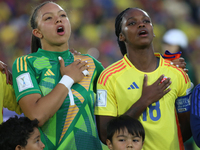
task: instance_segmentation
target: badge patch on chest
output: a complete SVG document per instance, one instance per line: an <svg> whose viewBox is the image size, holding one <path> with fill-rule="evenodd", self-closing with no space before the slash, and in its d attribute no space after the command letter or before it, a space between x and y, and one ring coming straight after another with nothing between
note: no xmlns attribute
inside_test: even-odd
<svg viewBox="0 0 200 150"><path fill-rule="evenodd" d="M107 91L105 90L97 90L97 95L96 106L106 107L107 101Z"/></svg>
<svg viewBox="0 0 200 150"><path fill-rule="evenodd" d="M29 73L25 73L20 75L16 78L19 91L20 92L29 88L32 88L33 86L33 84Z"/></svg>

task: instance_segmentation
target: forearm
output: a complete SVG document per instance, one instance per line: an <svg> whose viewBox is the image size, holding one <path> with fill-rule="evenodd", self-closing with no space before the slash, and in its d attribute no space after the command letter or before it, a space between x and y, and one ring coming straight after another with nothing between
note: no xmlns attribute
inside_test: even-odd
<svg viewBox="0 0 200 150"><path fill-rule="evenodd" d="M200 117L197 115L191 114L190 119L191 128L192 132L193 138L197 146L200 147Z"/></svg>
<svg viewBox="0 0 200 150"><path fill-rule="evenodd" d="M151 103L146 100L144 100L146 99L141 97L138 101L131 106L131 107L123 114L128 115L136 119L140 118L139 117L144 111Z"/></svg>
<svg viewBox="0 0 200 150"><path fill-rule="evenodd" d="M184 113L178 113L178 115L180 126L182 136L183 140L183 142L187 141L192 135L190 124L190 112L186 112Z"/></svg>
<svg viewBox="0 0 200 150"><path fill-rule="evenodd" d="M42 97L38 94L34 94L23 97L19 102L20 105L25 115L31 119L38 119L39 123L39 126L41 126L55 114L61 106L66 97L68 93L68 89L62 84L57 84L55 88L48 94L46 96ZM27 99L30 102L28 103L27 104Z"/></svg>

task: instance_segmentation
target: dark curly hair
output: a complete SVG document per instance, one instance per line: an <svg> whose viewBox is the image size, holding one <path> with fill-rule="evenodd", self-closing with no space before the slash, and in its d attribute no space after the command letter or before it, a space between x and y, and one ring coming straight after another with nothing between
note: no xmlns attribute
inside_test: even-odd
<svg viewBox="0 0 200 150"><path fill-rule="evenodd" d="M0 124L0 149L3 150L14 150L17 145L24 147L27 145L27 141L30 137L30 136L34 130L34 128L38 128L38 121L37 119L33 120L28 119L30 118L24 117L20 117L16 116L8 119L7 121Z"/></svg>

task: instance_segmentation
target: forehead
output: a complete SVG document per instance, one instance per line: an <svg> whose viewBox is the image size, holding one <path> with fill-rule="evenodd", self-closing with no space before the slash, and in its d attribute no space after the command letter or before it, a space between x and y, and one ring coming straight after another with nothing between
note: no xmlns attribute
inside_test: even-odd
<svg viewBox="0 0 200 150"><path fill-rule="evenodd" d="M42 15L49 12L58 11L62 10L64 9L60 6L54 3L50 3L52 2L48 3L41 7L38 12L38 15Z"/></svg>
<svg viewBox="0 0 200 150"><path fill-rule="evenodd" d="M125 12L123 19L124 18L126 18L127 19L131 17L131 18L135 18L139 16L142 16L150 18L148 14L146 14L148 13L143 10L138 8L132 8L128 10Z"/></svg>

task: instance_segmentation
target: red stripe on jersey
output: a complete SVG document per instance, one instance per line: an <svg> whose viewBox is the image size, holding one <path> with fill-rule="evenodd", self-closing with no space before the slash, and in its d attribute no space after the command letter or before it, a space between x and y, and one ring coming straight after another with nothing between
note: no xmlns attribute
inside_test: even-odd
<svg viewBox="0 0 200 150"><path fill-rule="evenodd" d="M174 66L169 64L165 64L165 66L169 66L174 68L181 72L185 80L186 85L187 83L188 81L189 83L189 78L188 77L184 72L183 70Z"/></svg>
<svg viewBox="0 0 200 150"><path fill-rule="evenodd" d="M128 60L126 58L125 56L124 59L131 68L131 64L129 64Z"/></svg>
<svg viewBox="0 0 200 150"><path fill-rule="evenodd" d="M115 69L115 66L117 68L124 64L124 63L121 62L124 62L122 60L117 63L104 71L101 74L98 81L99 84L102 84L103 81L103 79L108 72L114 70L112 68L114 68ZM117 67L117 65L121 64L120 66ZM122 64L121 63L122 63ZM111 70L110 70L111 69Z"/></svg>
<svg viewBox="0 0 200 150"><path fill-rule="evenodd" d="M165 59L164 58L164 62L168 64L170 64L170 61Z"/></svg>
<svg viewBox="0 0 200 150"><path fill-rule="evenodd" d="M106 77L103 85L105 86L106 83L109 76L111 76L113 74L122 70L127 66L125 64L121 69L117 70L116 70L113 72L112 72L108 75ZM119 67L118 66L118 68L119 68Z"/></svg>
<svg viewBox="0 0 200 150"><path fill-rule="evenodd" d="M175 114L177 129L178 134L179 146L180 150L184 150L184 146L182 136L180 127L178 117L178 116L175 108Z"/></svg>

